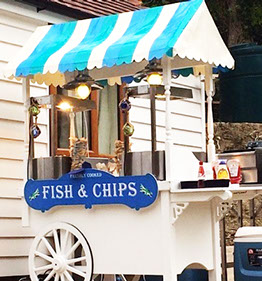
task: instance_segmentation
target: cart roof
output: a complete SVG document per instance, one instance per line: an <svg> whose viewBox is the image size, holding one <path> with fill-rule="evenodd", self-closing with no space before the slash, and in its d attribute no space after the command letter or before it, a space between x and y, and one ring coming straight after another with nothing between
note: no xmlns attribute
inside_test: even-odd
<svg viewBox="0 0 262 281"><path fill-rule="evenodd" d="M203 0L192 0L189 1L114 15L47 26L37 28L29 40L22 49L7 66L5 76L25 77L29 75L39 83L61 85L65 84L65 73L86 69L90 69L90 75L96 79L128 76L144 68L148 61L154 58L160 59L164 56L172 57L172 69L201 66L207 64L224 67L233 68L234 61L223 41Z"/></svg>

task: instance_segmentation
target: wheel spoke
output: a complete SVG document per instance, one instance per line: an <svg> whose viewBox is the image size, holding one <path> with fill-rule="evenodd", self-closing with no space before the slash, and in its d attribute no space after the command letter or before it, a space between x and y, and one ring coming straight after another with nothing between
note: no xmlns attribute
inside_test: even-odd
<svg viewBox="0 0 262 281"><path fill-rule="evenodd" d="M74 266L74 268L79 270L85 273L87 272L87 266Z"/></svg>
<svg viewBox="0 0 262 281"><path fill-rule="evenodd" d="M61 250L61 253L64 254L66 250L67 242L69 234L69 232L67 229L64 235L64 231L61 231L60 234Z"/></svg>
<svg viewBox="0 0 262 281"><path fill-rule="evenodd" d="M55 270L52 270L44 280L44 281L48 281L52 278L55 273Z"/></svg>
<svg viewBox="0 0 262 281"><path fill-rule="evenodd" d="M54 281L59 281L59 274L56 274Z"/></svg>
<svg viewBox="0 0 262 281"><path fill-rule="evenodd" d="M53 265L51 264L43 266L37 268L33 268L35 269L33 270L37 272L38 271L45 271L53 268Z"/></svg>
<svg viewBox="0 0 262 281"><path fill-rule="evenodd" d="M53 258L50 257L45 254L42 253L38 251L37 252L36 250L35 255L40 257L52 263L53 262Z"/></svg>
<svg viewBox="0 0 262 281"><path fill-rule="evenodd" d="M65 281L65 277L63 273L60 275L60 277L61 281Z"/></svg>
<svg viewBox="0 0 262 281"><path fill-rule="evenodd" d="M70 264L80 262L85 260L88 258L85 256L77 258L76 258L68 260L67 259L67 264Z"/></svg>
<svg viewBox="0 0 262 281"><path fill-rule="evenodd" d="M74 281L72 277L68 272L69 271L65 271L64 274L68 280L69 281Z"/></svg>
<svg viewBox="0 0 262 281"><path fill-rule="evenodd" d="M42 237L42 239L45 245L52 256L55 257L56 254L54 250L48 241L45 237Z"/></svg>
<svg viewBox="0 0 262 281"><path fill-rule="evenodd" d="M65 256L67 257L71 254L79 247L80 243L79 239L71 248L66 254Z"/></svg>
<svg viewBox="0 0 262 281"><path fill-rule="evenodd" d="M77 275L85 278L86 276L87 275L83 272L73 267L68 265L66 268L67 268L67 270L71 271L71 272L76 274Z"/></svg>
<svg viewBox="0 0 262 281"><path fill-rule="evenodd" d="M60 246L58 237L57 230L55 229L53 229L54 240L56 252L59 254L60 252Z"/></svg>

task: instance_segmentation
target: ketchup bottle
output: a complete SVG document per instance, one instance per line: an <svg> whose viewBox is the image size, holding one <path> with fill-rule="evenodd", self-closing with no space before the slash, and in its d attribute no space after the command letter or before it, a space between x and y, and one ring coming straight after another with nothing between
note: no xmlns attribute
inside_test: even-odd
<svg viewBox="0 0 262 281"><path fill-rule="evenodd" d="M201 160L199 163L198 178L198 188L202 188L204 187L205 173L203 165L203 163Z"/></svg>
<svg viewBox="0 0 262 281"><path fill-rule="evenodd" d="M231 184L238 184L240 183L242 178L241 173L240 164L238 160L236 159L232 159L227 161L227 165L229 173L230 179Z"/></svg>

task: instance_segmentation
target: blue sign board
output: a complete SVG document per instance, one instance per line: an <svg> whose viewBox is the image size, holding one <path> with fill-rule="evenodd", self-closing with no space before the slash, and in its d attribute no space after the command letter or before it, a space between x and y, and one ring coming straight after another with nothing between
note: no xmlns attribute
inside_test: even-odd
<svg viewBox="0 0 262 281"><path fill-rule="evenodd" d="M70 173L63 175L60 179L38 180L28 180L24 190L26 203L32 208L37 210L46 211L55 206L68 205L83 205L87 208L91 208L93 205L114 204L122 204L138 210L150 205L156 200L158 193L157 181L153 175L149 174L141 176L126 176L116 177L106 172L93 169L84 169L80 172L76 173Z"/></svg>

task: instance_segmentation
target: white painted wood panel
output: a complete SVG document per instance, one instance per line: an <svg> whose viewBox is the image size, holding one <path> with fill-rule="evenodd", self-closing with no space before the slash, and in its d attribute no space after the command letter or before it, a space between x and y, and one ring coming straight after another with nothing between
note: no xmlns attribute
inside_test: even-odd
<svg viewBox="0 0 262 281"><path fill-rule="evenodd" d="M15 45L11 45L6 43L2 41L0 41L0 51L1 49L0 56L0 60L4 62L7 62L11 60L14 54L18 52L21 48L20 46Z"/></svg>
<svg viewBox="0 0 262 281"><path fill-rule="evenodd" d="M22 214L22 201L21 199L17 199L11 198L13 199L7 198L1 198L0 219L1 218L21 218Z"/></svg>
<svg viewBox="0 0 262 281"><path fill-rule="evenodd" d="M10 26L10 23L6 24L4 24L0 22L0 41L1 41L7 44L19 46L23 46L25 42L29 39L31 34L32 34L32 31L23 29L18 28L20 27L14 26ZM8 33L8 37L4 35Z"/></svg>
<svg viewBox="0 0 262 281"><path fill-rule="evenodd" d="M22 189L23 185L23 180L21 179L0 178L0 198L20 198L20 195L18 194L21 194L20 190Z"/></svg>
<svg viewBox="0 0 262 281"><path fill-rule="evenodd" d="M1 248L0 254L0 258L5 257L24 257L28 255L29 251L29 249L33 240L33 238L24 239L22 238L3 238L1 239L0 240L0 250ZM12 244L12 249L10 252L10 249L5 246L9 244Z"/></svg>
<svg viewBox="0 0 262 281"><path fill-rule="evenodd" d="M7 10L9 9L4 9L0 4L0 15L1 15L0 19L0 23L6 26L8 26L16 28L19 30L24 30L29 32L33 32L36 28L38 26L45 25L49 21L40 21L39 18L37 19L30 18L26 16L27 15L20 13L22 14L14 13ZM0 1L3 2L3 1L4 0Z"/></svg>
<svg viewBox="0 0 262 281"><path fill-rule="evenodd" d="M21 220L20 218L7 219L1 218L0 219L0 225L5 227L0 227L0 239L3 238L9 237L10 238L14 238L18 237L22 238L22 237L26 238L30 238L34 237L34 234L31 228L27 227L22 227Z"/></svg>
<svg viewBox="0 0 262 281"><path fill-rule="evenodd" d="M13 140L1 139L0 137L0 158L7 159L19 160L23 160L24 150L24 145L23 141L17 140ZM47 156L47 148L48 148L46 143L36 143L35 150L36 153L41 155L42 157Z"/></svg>
<svg viewBox="0 0 262 281"><path fill-rule="evenodd" d="M0 109L1 107L0 115L0 119L4 119L14 121L23 122L24 118L24 105L21 103L14 102L10 101L1 101L0 99ZM44 109L41 109L40 113L38 116L38 124L43 125L47 125L48 121L48 111Z"/></svg>
<svg viewBox="0 0 262 281"><path fill-rule="evenodd" d="M13 258L8 258L4 257L6 258L0 258L0 276L23 276L28 275L28 264L27 257ZM10 245L9 243L11 251L13 248L11 242Z"/></svg>
<svg viewBox="0 0 262 281"><path fill-rule="evenodd" d="M16 160L6 159L0 158L0 177L3 178L18 179L22 179L23 177L23 161L21 160Z"/></svg>
<svg viewBox="0 0 262 281"><path fill-rule="evenodd" d="M23 132L24 134L23 122L14 121L0 118L0 138L4 139L8 139L23 140ZM39 126L41 130L41 134L36 140L36 142L44 143L48 143L48 134L47 130L48 130L47 126L39 125Z"/></svg>
<svg viewBox="0 0 262 281"><path fill-rule="evenodd" d="M186 147L193 151L198 151L205 150L204 111L204 100L203 93L201 93L201 86L200 79L192 76L188 77L180 77L177 81L178 86L192 89L193 93L193 98L191 99L177 100L171 101L171 110L172 114L171 117L172 135L173 143L178 146ZM134 151L151 150L151 129L150 125L151 121L150 112L150 100L137 98L135 99L130 99L132 106L130 113L130 121L135 127L135 132L131 139L132 144L132 150ZM164 149L165 135L165 101L156 101L157 149Z"/></svg>

